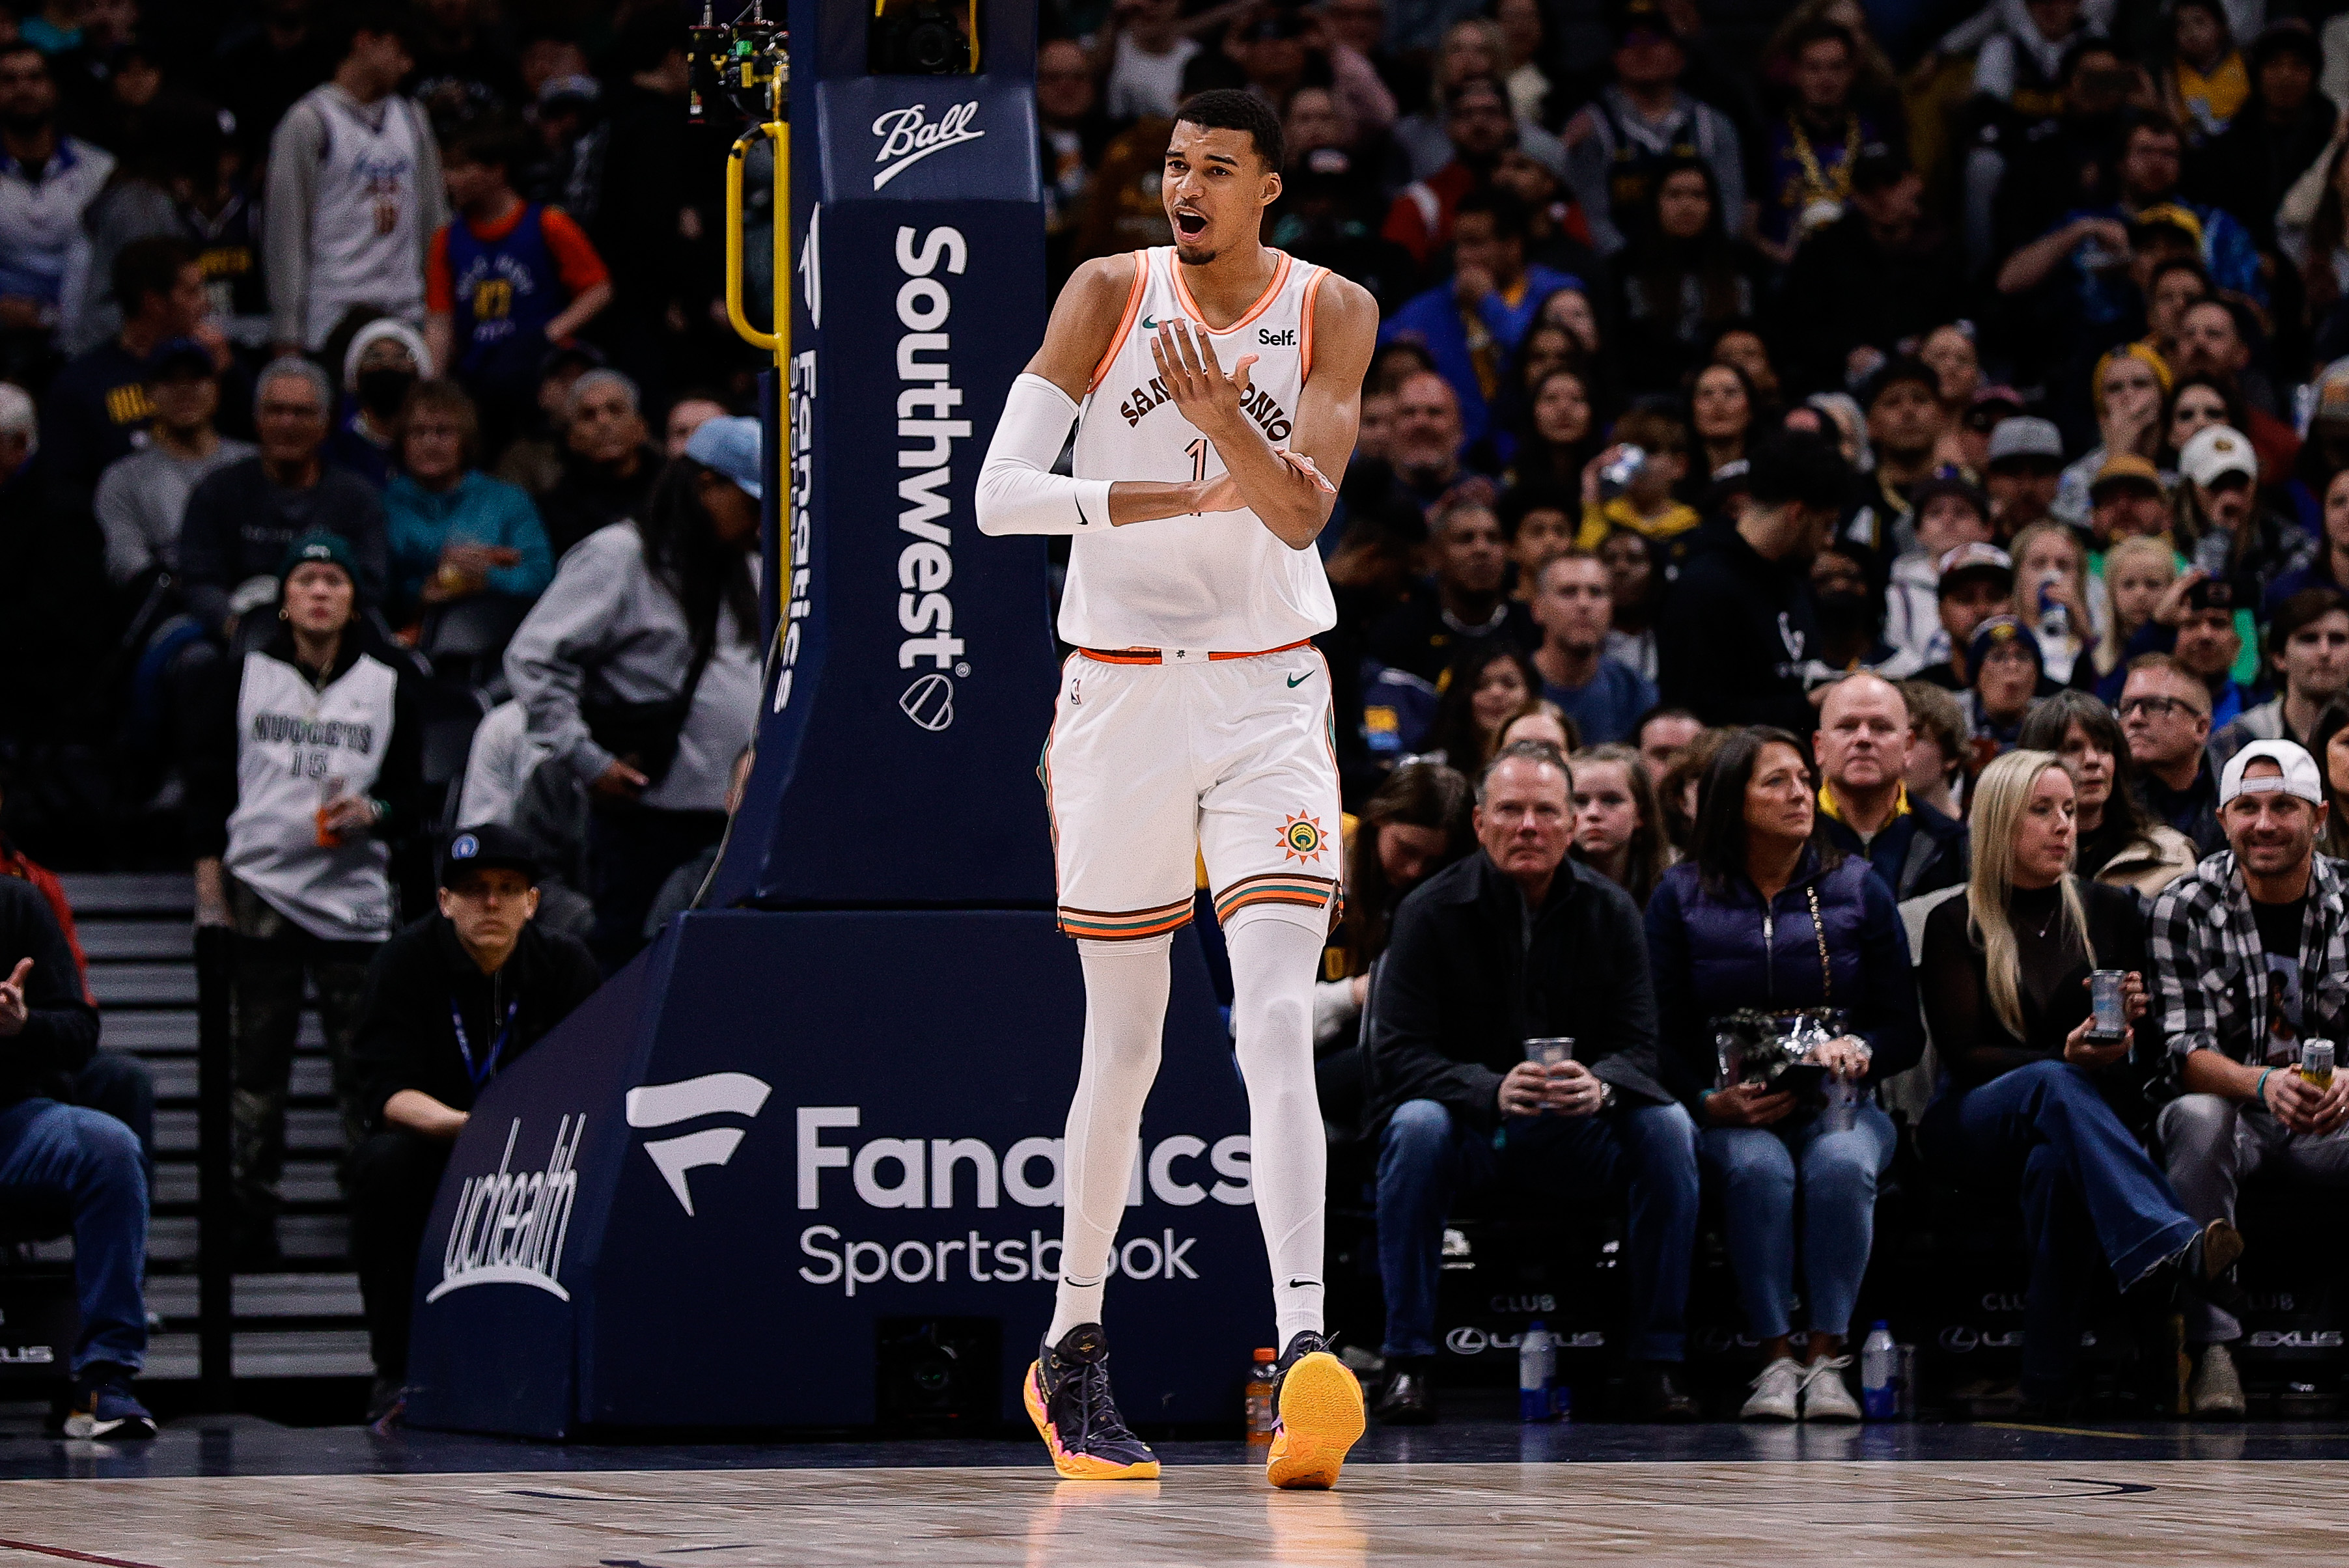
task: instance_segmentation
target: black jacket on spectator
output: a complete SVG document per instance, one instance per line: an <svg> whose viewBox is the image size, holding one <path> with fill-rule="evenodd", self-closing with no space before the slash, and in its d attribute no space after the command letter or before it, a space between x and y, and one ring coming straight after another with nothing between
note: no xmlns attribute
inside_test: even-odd
<svg viewBox="0 0 2349 1568"><path fill-rule="evenodd" d="M1886 251L1870 233L1865 218L1855 209L1801 244L1785 275L1775 316L1774 351L1791 394L1843 389L1850 350L1866 344L1890 354L1898 342L1967 315L1962 257L1954 240L1940 232L1928 217L1917 240L1898 251Z"/></svg>
<svg viewBox="0 0 2349 1568"><path fill-rule="evenodd" d="M71 1077L88 1063L98 1038L98 1014L84 996L74 955L41 893L28 881L0 876L0 980L26 957L34 962L23 983L28 1018L16 1037L0 1039L0 1108L36 1097L69 1099Z"/></svg>
<svg viewBox="0 0 2349 1568"><path fill-rule="evenodd" d="M382 945L370 965L353 1047L363 1115L371 1128L381 1129L385 1102L402 1089L416 1089L458 1110L471 1110L478 1094L459 1047L451 1017L460 1015L476 1067L485 1067L512 1008L512 1030L497 1057L497 1070L503 1071L587 998L600 983L595 961L579 940L525 923L512 954L495 974L485 975L460 944L453 923L437 913L403 929Z"/></svg>
<svg viewBox="0 0 2349 1568"><path fill-rule="evenodd" d="M639 517L666 459L660 449L649 444L640 449L640 460L634 474L623 480L597 465L588 464L567 451L563 456L563 476L555 487L537 501L556 562L583 539L611 523Z"/></svg>
<svg viewBox="0 0 2349 1568"><path fill-rule="evenodd" d="M1805 567L1765 559L1731 527L1709 526L1666 598L1657 626L1660 697L1664 704L1687 707L1709 726L1773 724L1802 736L1816 728L1816 712L1806 696L1805 663L1818 661L1821 641Z"/></svg>
<svg viewBox="0 0 2349 1568"><path fill-rule="evenodd" d="M67 363L41 397L41 446L51 478L64 494L87 506L104 468L134 450L133 436L149 426L150 407L144 389L147 369L144 360L125 349L118 339L110 337Z"/></svg>
<svg viewBox="0 0 2349 1568"><path fill-rule="evenodd" d="M1898 901L1963 883L1969 876L1968 826L1912 798L1907 810L1892 819L1873 839L1863 845L1860 835L1845 821L1822 810L1817 820L1820 836L1849 856L1865 857Z"/></svg>
<svg viewBox="0 0 2349 1568"><path fill-rule="evenodd" d="M1369 1081L1369 1130L1375 1133L1397 1106L1415 1099L1442 1102L1467 1127L1488 1130L1499 1125L1498 1087L1508 1070L1526 1059L1525 1039L1562 1035L1576 1038L1575 1057L1624 1094L1660 1103L1671 1098L1659 1080L1656 1054L1656 1008L1640 912L1621 888L1577 862L1561 863L1543 907L1529 913L1518 886L1480 851L1415 888L1398 908L1388 949L1376 968L1365 1048Z"/></svg>
<svg viewBox="0 0 2349 1568"><path fill-rule="evenodd" d="M363 604L381 605L388 586L388 541L381 496L362 479L329 465L322 468L317 484L304 490L286 489L271 480L258 456L227 465L207 476L191 491L181 528L180 559L181 584L191 613L207 627L218 633L226 618L230 597L238 585L254 576L275 576L293 541L314 529L328 530L348 541L359 572L358 591Z"/></svg>
<svg viewBox="0 0 2349 1568"><path fill-rule="evenodd" d="M1471 648L1485 643L1504 643L1530 653L1542 640L1526 603L1505 597L1496 604L1494 618L1483 626L1466 626L1446 614L1433 582L1415 582L1407 598L1370 626L1365 646L1371 657L1391 667L1402 669L1433 683Z"/></svg>

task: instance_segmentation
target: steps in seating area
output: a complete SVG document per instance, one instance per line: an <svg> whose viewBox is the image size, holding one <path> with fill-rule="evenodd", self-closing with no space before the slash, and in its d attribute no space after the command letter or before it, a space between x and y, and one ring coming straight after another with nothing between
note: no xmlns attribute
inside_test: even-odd
<svg viewBox="0 0 2349 1568"><path fill-rule="evenodd" d="M139 1057L153 1075L158 1099L155 1191L150 1248L149 1311L161 1322L150 1344L147 1379L194 1378L197 1371L197 1192L198 981L194 959L192 879L185 875L94 874L62 877L89 964L89 980L101 1009L100 1049ZM292 1078L280 1234L285 1260L271 1273L241 1274L235 1280L235 1372L240 1378L364 1377L371 1373L356 1278L348 1259L345 1205L336 1177L342 1139L320 1025L315 1011L305 1011ZM38 1247L42 1258L70 1258L69 1239Z"/></svg>

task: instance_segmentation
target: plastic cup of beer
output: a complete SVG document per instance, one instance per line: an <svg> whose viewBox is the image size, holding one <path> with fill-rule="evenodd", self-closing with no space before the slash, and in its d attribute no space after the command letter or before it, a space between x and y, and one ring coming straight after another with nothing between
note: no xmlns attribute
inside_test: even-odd
<svg viewBox="0 0 2349 1568"><path fill-rule="evenodd" d="M1570 1037L1537 1037L1526 1039L1524 1045L1527 1060L1545 1068L1553 1068L1574 1059L1575 1038Z"/></svg>
<svg viewBox="0 0 2349 1568"><path fill-rule="evenodd" d="M2091 972L2089 978L2092 1007L2090 1036L2098 1039L2117 1040L2127 1031L2124 995L2126 971L2099 969Z"/></svg>

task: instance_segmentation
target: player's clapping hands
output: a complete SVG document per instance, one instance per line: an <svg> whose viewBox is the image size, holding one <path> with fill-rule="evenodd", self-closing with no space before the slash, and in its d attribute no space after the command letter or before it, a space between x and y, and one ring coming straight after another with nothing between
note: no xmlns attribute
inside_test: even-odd
<svg viewBox="0 0 2349 1568"><path fill-rule="evenodd" d="M1227 377L1219 367L1206 332L1195 332L1186 319L1161 324L1151 345L1159 378L1186 419L1210 439L1220 439L1246 422L1241 409L1247 392L1250 368L1258 357L1253 354L1241 356Z"/></svg>

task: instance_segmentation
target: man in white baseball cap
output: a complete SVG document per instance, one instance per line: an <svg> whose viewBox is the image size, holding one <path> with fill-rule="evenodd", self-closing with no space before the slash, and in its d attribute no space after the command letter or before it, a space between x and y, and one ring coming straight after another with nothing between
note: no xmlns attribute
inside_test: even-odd
<svg viewBox="0 0 2349 1568"><path fill-rule="evenodd" d="M2168 1176L2186 1211L2199 1222L2232 1222L2239 1183L2260 1171L2308 1185L2349 1186L2349 1071L2321 1084L2301 1076L2304 1045L2338 1040L2349 1023L2349 914L2344 914L2343 867L2314 851L2327 811L2318 764L2294 741L2253 741L2228 761L2220 780L2220 819L2230 846L2171 885L2156 902L2149 934L2156 1005L2183 1094L2163 1109L2158 1123ZM2191 1293L2185 1303L2189 1341L2204 1348L2189 1395L2196 1417L2239 1418L2244 1412L2242 1390L2227 1347L2242 1331L2232 1313Z"/></svg>

